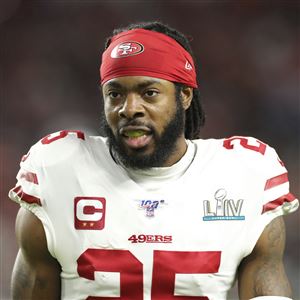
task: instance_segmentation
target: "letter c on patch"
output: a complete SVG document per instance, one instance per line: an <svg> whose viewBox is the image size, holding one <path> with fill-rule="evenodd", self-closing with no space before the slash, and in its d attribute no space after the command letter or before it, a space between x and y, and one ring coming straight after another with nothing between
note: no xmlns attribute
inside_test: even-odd
<svg viewBox="0 0 300 300"><path fill-rule="evenodd" d="M74 217L75 225L74 223L76 229L93 230L99 230L103 229L105 224L106 202L105 198L97 197L76 197L74 201Z"/></svg>

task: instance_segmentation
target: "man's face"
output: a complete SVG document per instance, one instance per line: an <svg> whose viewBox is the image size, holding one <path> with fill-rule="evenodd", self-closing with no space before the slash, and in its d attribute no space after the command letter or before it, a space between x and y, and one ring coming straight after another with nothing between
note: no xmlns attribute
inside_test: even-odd
<svg viewBox="0 0 300 300"><path fill-rule="evenodd" d="M127 167L142 169L164 166L164 164L168 159L176 150L178 139L183 138L184 128L184 111L180 99L176 99L175 86L173 83L162 79L140 76L127 76L113 79L105 83L102 87L106 120L105 129L108 139L110 145L116 158L122 162Z"/></svg>

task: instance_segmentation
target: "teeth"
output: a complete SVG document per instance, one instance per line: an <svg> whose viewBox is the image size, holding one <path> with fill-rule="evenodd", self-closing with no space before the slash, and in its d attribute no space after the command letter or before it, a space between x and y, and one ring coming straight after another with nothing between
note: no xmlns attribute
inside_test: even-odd
<svg viewBox="0 0 300 300"><path fill-rule="evenodd" d="M137 138L142 136L145 135L145 131L141 130L137 130L133 131L128 131L124 134L127 136L131 138Z"/></svg>

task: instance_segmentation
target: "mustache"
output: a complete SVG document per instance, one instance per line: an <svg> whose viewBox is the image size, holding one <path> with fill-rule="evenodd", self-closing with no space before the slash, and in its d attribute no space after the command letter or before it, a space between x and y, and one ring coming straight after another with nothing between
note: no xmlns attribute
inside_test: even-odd
<svg viewBox="0 0 300 300"><path fill-rule="evenodd" d="M148 128L152 131L154 131L154 129L152 125L138 120L128 120L130 121L125 121L119 124L118 128L117 129L117 130L119 133L122 128L133 126L131 127L144 127Z"/></svg>

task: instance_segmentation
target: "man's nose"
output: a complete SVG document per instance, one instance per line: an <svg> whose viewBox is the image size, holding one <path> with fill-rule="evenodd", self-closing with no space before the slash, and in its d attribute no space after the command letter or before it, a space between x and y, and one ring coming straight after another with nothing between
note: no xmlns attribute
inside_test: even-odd
<svg viewBox="0 0 300 300"><path fill-rule="evenodd" d="M119 116L124 118L131 119L132 119L145 116L144 115L144 108L142 102L143 101L139 95L133 94L128 94L125 101L124 100L123 106L120 108L119 112Z"/></svg>

